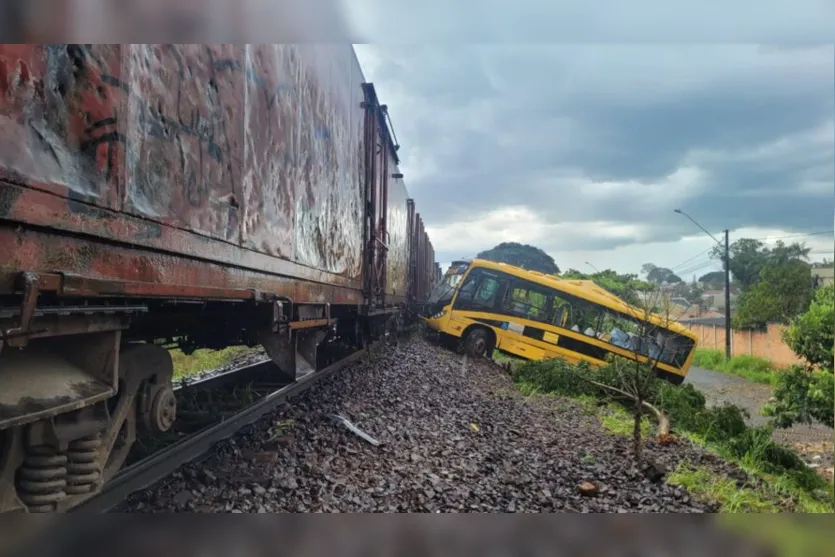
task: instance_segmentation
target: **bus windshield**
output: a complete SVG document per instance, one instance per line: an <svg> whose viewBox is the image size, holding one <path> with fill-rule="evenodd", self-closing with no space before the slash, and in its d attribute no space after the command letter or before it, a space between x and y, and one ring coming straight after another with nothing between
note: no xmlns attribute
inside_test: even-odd
<svg viewBox="0 0 835 557"><path fill-rule="evenodd" d="M460 283L468 267L466 263L462 264L455 264L451 265L440 282L429 296L429 304L437 304L441 301L443 305L451 301L456 288Z"/></svg>

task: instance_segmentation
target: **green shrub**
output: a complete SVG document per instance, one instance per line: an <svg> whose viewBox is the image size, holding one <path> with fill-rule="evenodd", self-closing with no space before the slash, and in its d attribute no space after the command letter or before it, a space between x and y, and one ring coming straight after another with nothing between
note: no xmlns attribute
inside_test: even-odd
<svg viewBox="0 0 835 557"><path fill-rule="evenodd" d="M583 373L587 374L591 372L589 366L584 363L575 366L562 359L551 359L553 360L529 361L519 366L515 371L513 376L516 383L534 385L542 392L551 393L569 397L576 397L586 395L597 395L596 388L587 381L583 380L579 375Z"/></svg>
<svg viewBox="0 0 835 557"><path fill-rule="evenodd" d="M737 406L728 404L707 409L704 396L690 384L684 384L678 387L668 384L661 384L654 402L660 407L667 411L671 418L673 428L678 430L696 434L708 441L718 441L741 434L746 428L745 419L747 415L745 411Z"/></svg>
<svg viewBox="0 0 835 557"><path fill-rule="evenodd" d="M811 424L817 422L833 427L835 423L835 380L832 373L828 371L812 371L799 366L794 366L788 370L779 374L773 393L774 402L768 404L763 411L764 415L772 417L772 422L775 427L787 428L797 423Z"/></svg>
<svg viewBox="0 0 835 557"><path fill-rule="evenodd" d="M543 392L569 397L593 396L598 397L611 396L611 392L593 384L589 380L622 390L626 387L624 383L632 372L631 368L623 366L633 366L634 362L622 359L617 359L604 366L596 368L584 362L574 365L560 358L556 359L537 361L527 361L516 369L513 376L516 384L534 384ZM654 381L653 386L653 396L657 385L663 381Z"/></svg>
<svg viewBox="0 0 835 557"><path fill-rule="evenodd" d="M816 291L814 300L807 311L793 320L784 333L784 339L793 351L812 365L831 372L833 368L833 351L835 347L835 284L829 284Z"/></svg>

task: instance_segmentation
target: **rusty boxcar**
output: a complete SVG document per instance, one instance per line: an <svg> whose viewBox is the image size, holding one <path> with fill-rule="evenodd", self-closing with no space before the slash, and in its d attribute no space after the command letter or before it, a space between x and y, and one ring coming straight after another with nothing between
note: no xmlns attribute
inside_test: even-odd
<svg viewBox="0 0 835 557"><path fill-rule="evenodd" d="M364 76L351 45L44 44L0 46L0 459L0 511L65 511L95 493L123 464L140 427L159 432L170 429L175 417L171 358L160 343L175 343L185 350L261 343L282 372L296 378L333 361L327 349L335 338L358 348L402 323L409 307L424 300L436 280L434 251L399 171L398 149L386 108Z"/></svg>

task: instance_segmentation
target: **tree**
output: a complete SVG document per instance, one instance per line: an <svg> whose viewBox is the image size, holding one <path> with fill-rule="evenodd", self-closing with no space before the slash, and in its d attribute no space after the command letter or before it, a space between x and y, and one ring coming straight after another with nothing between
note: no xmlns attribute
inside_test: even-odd
<svg viewBox="0 0 835 557"><path fill-rule="evenodd" d="M714 271L704 274L697 280L710 290L718 290L724 288L724 271Z"/></svg>
<svg viewBox="0 0 835 557"><path fill-rule="evenodd" d="M826 424L832 427L835 423L835 381L833 377L835 353L835 285L829 284L819 289L807 311L795 318L784 332L784 339L796 354L806 361L806 366L795 366L779 374L772 395L773 401L767 405L764 414L771 417L773 425L782 428L790 427L796 423L810 424L816 422Z"/></svg>
<svg viewBox="0 0 835 557"><path fill-rule="evenodd" d="M489 250L483 251L476 256L481 259L485 259L497 262L501 262L520 267L529 270L533 270L548 274L558 274L560 271L553 258L542 250L530 245L513 242L504 242Z"/></svg>
<svg viewBox="0 0 835 557"><path fill-rule="evenodd" d="M768 264L761 269L759 280L742 293L737 302L737 313L733 321L734 328L760 328L770 322L785 323L804 312L809 306L812 290L810 265L797 259L779 260Z"/></svg>
<svg viewBox="0 0 835 557"><path fill-rule="evenodd" d="M662 334L662 340L658 340L658 328L647 321L652 313L661 318L661 324L667 328L671 323L669 303L665 303L665 297L657 288L645 293L644 300L632 311L632 317L636 318L631 332L639 342L638 351L647 355L647 362L615 358L597 374L581 374L580 377L617 399L626 400L631 408L633 420L632 443L633 456L639 465L643 463L643 436L641 425L643 417L649 411L654 415L658 423L658 437L664 437L670 434L670 421L668 413L654 405L652 401L658 390L658 376L655 371L661 354L669 348L667 336ZM661 312L656 312L653 308L661 308ZM653 348L658 352L653 356Z"/></svg>
<svg viewBox="0 0 835 557"><path fill-rule="evenodd" d="M570 269L561 274L560 278L572 280L590 280L602 288L617 296L631 305L637 305L641 302L637 292L649 290L652 285L640 280L636 274L620 274L613 270L609 269L591 274L583 273L574 269Z"/></svg>
<svg viewBox="0 0 835 557"><path fill-rule="evenodd" d="M648 281L657 284L674 284L683 282L681 278L675 274L672 270L657 266L651 263L647 263L642 266L642 272L645 274Z"/></svg>
<svg viewBox="0 0 835 557"><path fill-rule="evenodd" d="M807 259L810 249L805 247L802 243L795 243L788 245L778 241L773 249L766 247L764 243L758 240L747 238L742 238L730 244L730 272L745 292L760 280L763 269L769 264L780 264L795 260L803 261ZM724 246L715 245L710 252L711 257L721 261L724 256Z"/></svg>
<svg viewBox="0 0 835 557"><path fill-rule="evenodd" d="M779 373L772 394L772 399L764 409L763 414L772 418L771 423L776 428L789 428L798 423L806 424L821 423L831 427L835 426L835 377L831 371L816 371L796 365Z"/></svg>
<svg viewBox="0 0 835 557"><path fill-rule="evenodd" d="M793 352L804 359L811 366L832 371L835 352L835 285L829 284L816 291L814 300L806 312L792 320L791 324L784 332L784 339Z"/></svg>

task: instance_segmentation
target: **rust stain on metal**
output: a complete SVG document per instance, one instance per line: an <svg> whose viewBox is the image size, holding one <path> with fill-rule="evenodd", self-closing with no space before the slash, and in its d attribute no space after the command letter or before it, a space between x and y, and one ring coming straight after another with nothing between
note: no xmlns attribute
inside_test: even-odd
<svg viewBox="0 0 835 557"><path fill-rule="evenodd" d="M409 228L407 208L408 193L402 179L393 177L399 174L399 170L395 162L390 159L389 166L390 175L389 184L387 218L387 276L386 281L387 293L399 299L405 299L408 287Z"/></svg>
<svg viewBox="0 0 835 557"><path fill-rule="evenodd" d="M217 289L278 288L282 294L300 294L311 301L324 300L327 292L338 291L336 298L354 303L362 287L367 248L363 239L366 182L370 176L374 210L375 282L397 300L408 292L426 294L431 250L422 228L410 228L405 206L405 185L390 175L399 171L382 113L377 107L369 128L362 70L350 45L114 44L0 45L0 219L145 248L145 255L94 242L38 237L28 231L2 232L15 248L4 245L0 270L65 271L97 279L144 284L135 291L186 292L194 284ZM410 262L410 244L420 249L418 260ZM286 278L318 284L288 284Z"/></svg>
<svg viewBox="0 0 835 557"><path fill-rule="evenodd" d="M324 327L332 324L332 320L328 319L310 319L312 320L296 321L290 322L289 325L290 329L296 330L309 328L320 327Z"/></svg>
<svg viewBox="0 0 835 557"><path fill-rule="evenodd" d="M205 241L162 232L159 226L176 228L356 281L361 275L362 186L360 168L362 73L349 45L104 45L2 45L0 54L0 148L0 179L53 194L56 198L45 204L24 203L14 198L21 192L6 189L0 197L0 214L41 213L50 226L123 240L155 238L164 249L193 256L213 256ZM143 227L122 218L118 214L133 214L143 219Z"/></svg>
<svg viewBox="0 0 835 557"><path fill-rule="evenodd" d="M73 275L92 281L86 284L100 286L110 291L123 289L126 295L151 295L192 298L225 290L229 298L252 297L252 290L285 296L297 301L343 303L352 304L361 303L361 291L323 283L302 281L261 272L214 264L163 253L149 255L147 251L131 248L109 249L94 242L65 236L13 230L0 226L0 288L2 293L15 293L14 278L18 273L2 268L8 264L13 268L24 268L47 273L59 269L69 277ZM80 250L93 250L99 254L91 266L85 268L83 260L72 256ZM143 282L143 271L149 258L154 269L159 271L159 282ZM63 292L68 295L89 295L99 291L87 291L79 281L77 291L64 287ZM116 285L117 281L130 284Z"/></svg>

